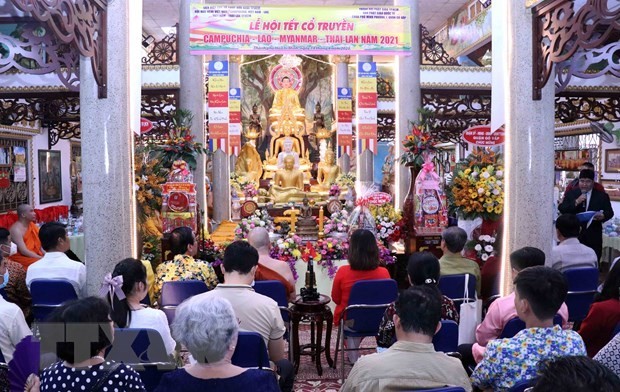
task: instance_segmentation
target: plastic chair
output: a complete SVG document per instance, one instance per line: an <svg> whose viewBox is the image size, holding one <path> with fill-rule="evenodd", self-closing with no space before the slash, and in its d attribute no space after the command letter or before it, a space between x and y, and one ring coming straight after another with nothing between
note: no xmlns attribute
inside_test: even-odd
<svg viewBox="0 0 620 392"><path fill-rule="evenodd" d="M569 321L578 322L582 321L586 316L592 303L597 290L599 275L598 269L594 267L586 267L582 268L573 268L565 270L563 273L567 280L568 284L568 293L565 301L569 312Z"/></svg>
<svg viewBox="0 0 620 392"><path fill-rule="evenodd" d="M160 309L166 314L169 324L173 322L177 306L181 304L185 300L191 297L208 291L208 288L203 281L193 280L187 280L183 281L168 281L163 283L160 299Z"/></svg>
<svg viewBox="0 0 620 392"><path fill-rule="evenodd" d="M35 321L44 321L54 309L60 306L67 301L77 299L78 297L72 284L68 281L60 279L35 279L30 284L30 290L32 298L32 310Z"/></svg>
<svg viewBox="0 0 620 392"><path fill-rule="evenodd" d="M457 352L458 346L458 325L455 321L451 320L441 320L442 328L433 336L433 344L436 351L448 353L449 352Z"/></svg>
<svg viewBox="0 0 620 392"><path fill-rule="evenodd" d="M115 336L113 346L109 348L105 359L124 363L138 372L147 391L153 391L158 386L163 375L167 372L174 370L176 366L169 355L166 352L165 345L159 332L153 329L126 328L122 329L115 329Z"/></svg>
<svg viewBox="0 0 620 392"><path fill-rule="evenodd" d="M361 349L344 348L344 340L348 337L359 337L376 336L378 332L380 323L387 307L396 300L398 294L398 290L396 281L392 279L381 279L379 280L364 280L356 282L353 286L351 290L347 306L344 310L340 319L336 345L335 360L337 361L339 348L341 352L342 367L341 378L344 383L345 376L345 351L355 351ZM344 330L345 320L350 330Z"/></svg>
<svg viewBox="0 0 620 392"><path fill-rule="evenodd" d="M468 293L469 293L469 297L464 299L465 285L465 275L468 275L468 274L461 274L459 275L449 275L441 276L439 280L438 286L442 294L454 301L458 310L459 305L467 300L474 300L476 293L476 279L474 275L469 274Z"/></svg>
<svg viewBox="0 0 620 392"><path fill-rule="evenodd" d="M238 340L231 361L233 365L246 368L270 368L269 358L266 345L261 335L255 332L240 331L238 334Z"/></svg>
<svg viewBox="0 0 620 392"><path fill-rule="evenodd" d="M499 336L500 339L505 338L510 338L514 337L517 333L526 328L525 322L518 317L514 317L506 323L503 330ZM560 315L556 314L553 320L554 325L562 325L562 319Z"/></svg>
<svg viewBox="0 0 620 392"><path fill-rule="evenodd" d="M288 307L288 301L285 286L279 280L265 280L263 281L255 281L253 287L255 292L273 299L277 303L281 313L282 318L285 324L286 328L285 340L288 341L288 335L291 328L290 311ZM289 342L289 349L288 351L289 359L292 358L292 346Z"/></svg>

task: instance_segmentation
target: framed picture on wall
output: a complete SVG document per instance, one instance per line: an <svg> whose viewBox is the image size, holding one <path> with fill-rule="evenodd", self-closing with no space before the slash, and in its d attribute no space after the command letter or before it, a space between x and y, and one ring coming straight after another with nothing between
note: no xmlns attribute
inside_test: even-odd
<svg viewBox="0 0 620 392"><path fill-rule="evenodd" d="M11 167L11 148L7 146L0 146L0 167Z"/></svg>
<svg viewBox="0 0 620 392"><path fill-rule="evenodd" d="M62 201L62 187L61 164L61 152L52 150L38 150L38 154L39 194L40 204Z"/></svg>
<svg viewBox="0 0 620 392"><path fill-rule="evenodd" d="M603 186L605 190L605 191L609 196L611 201L620 201L620 181L616 180L617 181L611 180L601 180L600 182Z"/></svg>
<svg viewBox="0 0 620 392"><path fill-rule="evenodd" d="M612 173L620 173L620 149L606 149L605 152L605 172Z"/></svg>

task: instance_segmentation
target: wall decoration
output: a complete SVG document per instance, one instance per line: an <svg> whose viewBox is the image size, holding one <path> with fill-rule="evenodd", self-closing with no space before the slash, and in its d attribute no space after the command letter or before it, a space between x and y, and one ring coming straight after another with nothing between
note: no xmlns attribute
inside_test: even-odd
<svg viewBox="0 0 620 392"><path fill-rule="evenodd" d="M578 169L583 163L591 161L591 155L589 150L580 150L577 149L573 150L567 150L555 151L555 155L554 162L555 170L559 170L578 171Z"/></svg>
<svg viewBox="0 0 620 392"><path fill-rule="evenodd" d="M601 180L600 182L603 186L605 190L605 191L609 196L611 201L620 201L620 182L616 181L608 180Z"/></svg>
<svg viewBox="0 0 620 392"><path fill-rule="evenodd" d="M0 167L2 167L6 168L11 166L11 148L7 146L0 146Z"/></svg>
<svg viewBox="0 0 620 392"><path fill-rule="evenodd" d="M605 152L605 160L604 162L605 172L612 173L620 173L620 149L606 149Z"/></svg>
<svg viewBox="0 0 620 392"><path fill-rule="evenodd" d="M27 160L26 155L26 151L25 147L17 146L13 146L13 154L14 158L13 167L14 176L13 181L16 182L27 182L27 175L26 164Z"/></svg>
<svg viewBox="0 0 620 392"><path fill-rule="evenodd" d="M62 201L62 189L61 166L61 152L52 150L38 150L39 184L39 200L40 204Z"/></svg>

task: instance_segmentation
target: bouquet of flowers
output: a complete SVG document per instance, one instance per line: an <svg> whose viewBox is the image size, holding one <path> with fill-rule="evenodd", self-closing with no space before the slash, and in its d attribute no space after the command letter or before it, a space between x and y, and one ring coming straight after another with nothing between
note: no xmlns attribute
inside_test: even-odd
<svg viewBox="0 0 620 392"><path fill-rule="evenodd" d="M338 267L333 263L337 260L342 260L347 258L348 254L348 241L341 241L331 238L325 238L327 239L318 240L314 248L317 254L314 259L316 264L327 270L328 275L332 280L336 274Z"/></svg>
<svg viewBox="0 0 620 392"><path fill-rule="evenodd" d="M498 220L503 211L504 193L504 186L503 182L504 170L501 155L489 150L477 150L462 162L457 165L450 185L447 192L450 209L450 213L457 213L465 219L474 219L481 216L483 219Z"/></svg>
<svg viewBox="0 0 620 392"><path fill-rule="evenodd" d="M235 239L245 239L251 230L257 227L262 227L270 232L274 230L273 222L271 218L266 210L257 210L251 215L247 218L242 219L235 229Z"/></svg>
<svg viewBox="0 0 620 392"><path fill-rule="evenodd" d="M248 183L243 187L243 191L246 198L251 198L249 199L256 197L258 194L258 192L254 184L252 183Z"/></svg>
<svg viewBox="0 0 620 392"><path fill-rule="evenodd" d="M329 197L339 197L340 195L341 190L340 187L337 183L332 183L329 190Z"/></svg>
<svg viewBox="0 0 620 392"><path fill-rule="evenodd" d="M423 153L432 152L436 151L434 144L436 143L428 131L430 121L433 115L432 111L425 109L419 109L420 121L417 123L411 123L412 128L410 133L403 142L404 151L400 158L401 164L412 166L421 167L423 163Z"/></svg>
<svg viewBox="0 0 620 392"><path fill-rule="evenodd" d="M387 265L394 264L396 261L396 257L392 255L388 248L387 247L383 245L381 241L377 241L377 244L379 248L379 260L381 265Z"/></svg>
<svg viewBox="0 0 620 392"><path fill-rule="evenodd" d="M351 188L355 186L356 176L350 173L343 173L341 174L340 174L336 181L337 184L342 187L346 187Z"/></svg>
<svg viewBox="0 0 620 392"><path fill-rule="evenodd" d="M174 126L168 133L166 140L159 148L163 154L162 163L165 167L169 167L175 160L183 159L188 164L191 170L196 170L196 159L198 155L209 153L200 143L194 141L194 137L191 133L190 127L193 117L192 113L188 110L178 109L174 114L173 118Z"/></svg>
<svg viewBox="0 0 620 392"><path fill-rule="evenodd" d="M215 267L221 264L223 260L224 251L228 243L225 243L221 245L215 244L214 240L208 239L204 239L198 243L198 251L196 257L197 259L209 262L213 267Z"/></svg>
<svg viewBox="0 0 620 392"><path fill-rule="evenodd" d="M329 234L338 233L347 233L349 229L348 218L349 220L349 214L345 209L332 213L330 218L326 220L326 224L324 226L324 231L325 235Z"/></svg>
<svg viewBox="0 0 620 392"><path fill-rule="evenodd" d="M495 254L494 244L496 240L496 238L492 236L488 235L480 235L477 240L477 242L474 247L474 249L477 253L477 257L483 261L483 262Z"/></svg>
<svg viewBox="0 0 620 392"><path fill-rule="evenodd" d="M288 237L279 239L272 243L270 254L272 258L287 262L296 281L298 278L298 274L295 267L295 263L302 258L302 242L300 237L296 235L289 235Z"/></svg>
<svg viewBox="0 0 620 392"><path fill-rule="evenodd" d="M233 172L230 176L230 183L236 190L240 191L244 189L250 183L244 176L240 175L237 173Z"/></svg>
<svg viewBox="0 0 620 392"><path fill-rule="evenodd" d="M377 234L377 238L385 244L389 242L400 240L400 227L397 223L401 220L401 216L400 212L396 211L392 204L387 203L382 205L370 205L369 209L375 219Z"/></svg>

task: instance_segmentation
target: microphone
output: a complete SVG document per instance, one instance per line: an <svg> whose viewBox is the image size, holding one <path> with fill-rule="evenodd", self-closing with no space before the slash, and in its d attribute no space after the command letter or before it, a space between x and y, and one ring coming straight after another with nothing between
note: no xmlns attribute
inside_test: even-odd
<svg viewBox="0 0 620 392"><path fill-rule="evenodd" d="M585 212L586 209L587 198L586 194L587 196L587 191L582 190L582 195L586 197L582 203L582 206Z"/></svg>

